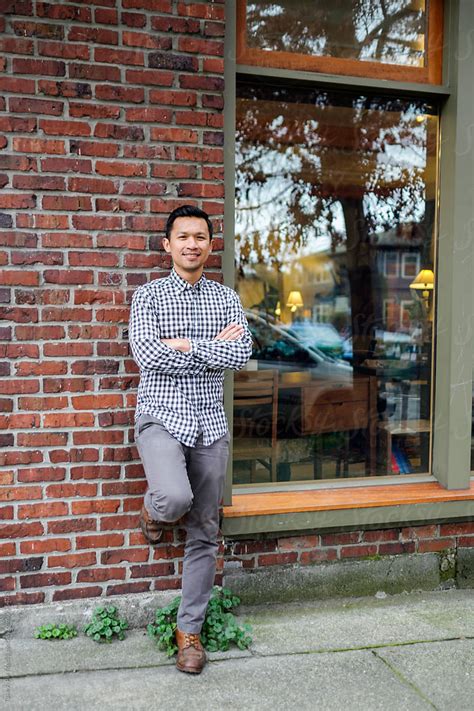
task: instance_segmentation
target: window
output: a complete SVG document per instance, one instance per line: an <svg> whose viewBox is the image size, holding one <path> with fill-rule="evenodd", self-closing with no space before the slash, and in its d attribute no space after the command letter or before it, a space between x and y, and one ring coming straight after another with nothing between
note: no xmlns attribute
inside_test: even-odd
<svg viewBox="0 0 474 711"><path fill-rule="evenodd" d="M419 253L408 252L407 254L406 252L402 254L402 277L405 279L409 279L413 280L417 275L420 270L420 257Z"/></svg>
<svg viewBox="0 0 474 711"><path fill-rule="evenodd" d="M396 252L384 252L384 276L389 277L399 277L399 254Z"/></svg>
<svg viewBox="0 0 474 711"><path fill-rule="evenodd" d="M280 483L421 473L429 471L431 425L432 315L427 303L411 294L409 282L398 278L405 253L414 254L422 268L434 270L438 139L438 107L424 100L383 96L380 92L331 90L275 79L264 82L242 74L237 83L236 132L235 286L242 300L256 345L248 370L235 376L234 427L234 485L274 485ZM410 259L405 259L405 273L415 266Z"/></svg>
<svg viewBox="0 0 474 711"><path fill-rule="evenodd" d="M431 83L441 83L442 22L443 18L441 0L346 0L339 2L332 0L269 1L265 0L237 0L237 63L246 64L369 77Z"/></svg>

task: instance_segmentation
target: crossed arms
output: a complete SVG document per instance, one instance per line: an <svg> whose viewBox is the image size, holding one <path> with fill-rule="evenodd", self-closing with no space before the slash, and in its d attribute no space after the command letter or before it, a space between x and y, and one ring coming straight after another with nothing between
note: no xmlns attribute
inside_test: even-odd
<svg viewBox="0 0 474 711"><path fill-rule="evenodd" d="M130 317L129 332L130 343L134 359L142 370L156 370L169 375L199 374L208 369L228 369L238 370L243 367L250 357L252 349L252 338L238 297L235 292L229 291L228 314L228 324L213 340L191 339L161 339L159 333L159 325L155 310L148 296L142 290L137 290L133 297Z"/></svg>

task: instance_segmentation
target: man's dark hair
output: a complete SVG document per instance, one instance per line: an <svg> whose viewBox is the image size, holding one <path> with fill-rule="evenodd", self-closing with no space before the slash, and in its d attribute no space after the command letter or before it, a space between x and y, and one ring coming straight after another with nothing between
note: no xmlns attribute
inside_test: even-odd
<svg viewBox="0 0 474 711"><path fill-rule="evenodd" d="M213 227L208 214L199 208L189 205L182 205L171 212L167 220L166 227L166 236L169 240L174 221L178 218L185 217L194 217L204 219L206 222L208 227L210 239L213 237Z"/></svg>

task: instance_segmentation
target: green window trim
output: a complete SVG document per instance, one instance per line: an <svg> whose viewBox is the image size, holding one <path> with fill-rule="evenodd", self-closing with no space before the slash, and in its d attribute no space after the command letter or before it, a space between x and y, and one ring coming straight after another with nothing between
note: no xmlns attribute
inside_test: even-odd
<svg viewBox="0 0 474 711"><path fill-rule="evenodd" d="M432 470L426 477L434 478L447 489L468 489L470 484L473 329L473 274L474 212L474 150L472 132L474 121L474 96L470 89L472 78L470 35L474 30L474 3L470 0L445 0L444 29L443 83L439 86L325 75L316 73L237 66L235 62L235 3L226 0L225 89L224 125L226 134L224 158L225 182L223 277L226 284L234 287L234 217L235 169L234 149L235 123L235 81L237 73L284 77L299 82L311 81L314 85L366 89L383 88L384 92L437 98L441 105L440 127L439 196L438 220L435 355ZM319 521L318 527L327 516L339 527L350 521L355 525L355 510L345 510L341 512L320 512L274 516L248 517L245 526L249 531L278 530L301 530L305 519ZM416 520L424 513L437 519L443 516L473 516L472 501L441 504L411 505L395 507L398 521ZM224 391L226 411L232 432L233 374L227 372ZM232 502L232 453L230 453L224 499L226 506ZM239 520L227 518L224 525L225 534L230 536ZM399 483L397 477L387 477L383 483ZM346 486L363 486L364 482L347 482ZM386 507L382 507L381 516L390 514ZM252 518L263 519L249 525Z"/></svg>

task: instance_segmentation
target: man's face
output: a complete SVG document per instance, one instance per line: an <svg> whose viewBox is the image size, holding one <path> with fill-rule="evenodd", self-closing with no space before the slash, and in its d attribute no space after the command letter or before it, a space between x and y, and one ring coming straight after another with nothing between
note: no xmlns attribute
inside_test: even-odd
<svg viewBox="0 0 474 711"><path fill-rule="evenodd" d="M212 250L212 245L206 220L195 217L179 217L174 221L169 239L163 238L163 244L165 251L171 255L175 268L178 267L177 272L182 271L186 273L193 273L202 269L208 257Z"/></svg>

